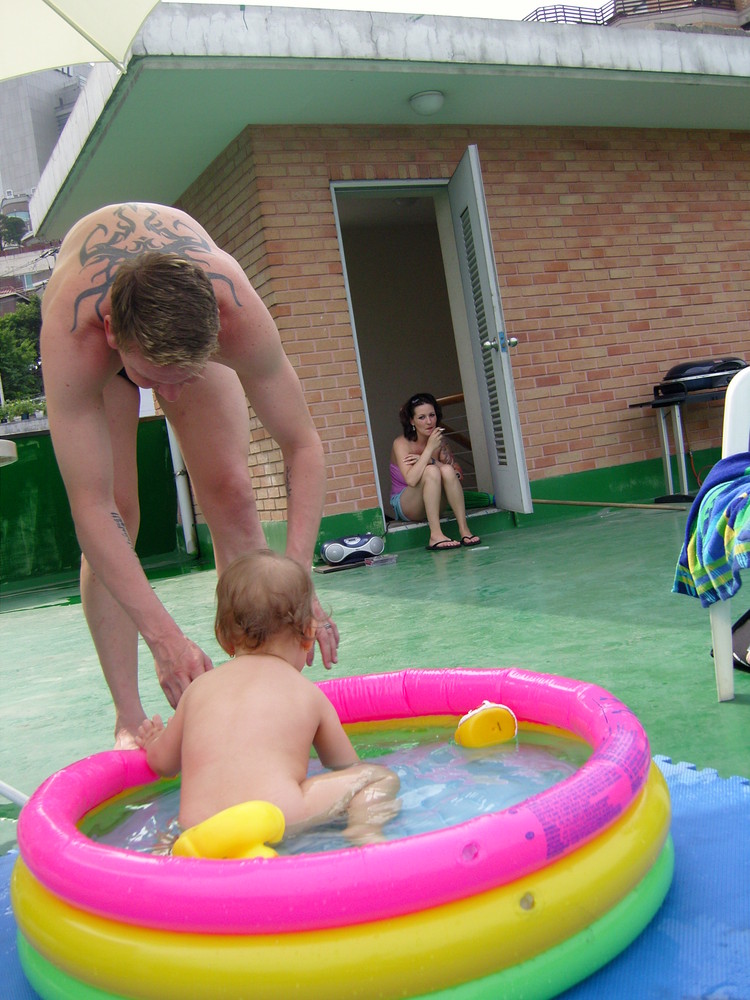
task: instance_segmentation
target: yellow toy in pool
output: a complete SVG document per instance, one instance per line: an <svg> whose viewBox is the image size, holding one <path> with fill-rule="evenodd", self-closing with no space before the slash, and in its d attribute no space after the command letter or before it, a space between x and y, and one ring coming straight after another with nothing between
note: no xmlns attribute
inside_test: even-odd
<svg viewBox="0 0 750 1000"><path fill-rule="evenodd" d="M284 815L276 805L265 801L248 801L228 808L183 832L174 843L171 853L176 856L216 859L243 859L259 857L270 858L278 854L265 842L278 843L284 835L285 825Z"/></svg>
<svg viewBox="0 0 750 1000"><path fill-rule="evenodd" d="M506 706L485 700L478 708L472 710L460 719L455 734L455 742L463 747L474 748L489 746L509 741L517 735L517 719L512 710Z"/></svg>

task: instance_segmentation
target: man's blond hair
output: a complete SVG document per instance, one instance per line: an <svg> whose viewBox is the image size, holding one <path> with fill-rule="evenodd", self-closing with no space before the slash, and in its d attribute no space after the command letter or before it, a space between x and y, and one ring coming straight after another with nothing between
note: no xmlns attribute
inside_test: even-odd
<svg viewBox="0 0 750 1000"><path fill-rule="evenodd" d="M120 265L112 285L110 324L117 348L126 351L136 346L146 360L156 365L179 365L196 371L204 367L218 348L219 317L217 304L210 278L200 266L176 254L156 251L142 254Z"/></svg>
<svg viewBox="0 0 750 1000"><path fill-rule="evenodd" d="M230 656L236 648L256 649L273 637L288 632L302 639L309 637L311 626L315 621L312 609L314 593L309 574L296 562L269 549L262 549L239 558L230 564L220 577L217 586L217 610L215 624L215 632L218 642Z"/></svg>

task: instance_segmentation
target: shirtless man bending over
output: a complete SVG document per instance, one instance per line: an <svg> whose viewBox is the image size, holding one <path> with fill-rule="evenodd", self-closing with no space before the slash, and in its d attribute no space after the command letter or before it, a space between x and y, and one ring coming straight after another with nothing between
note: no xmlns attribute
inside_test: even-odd
<svg viewBox="0 0 750 1000"><path fill-rule="evenodd" d="M41 352L51 437L68 496L82 554L81 593L84 611L114 704L116 747L130 747L145 715L138 689L137 645L139 632L153 654L158 679L173 708L192 680L212 667L209 657L182 632L153 592L132 546L139 528L136 451L140 388L153 389L178 439L197 498L211 533L218 573L239 556L266 546L248 471L249 431L247 400L283 453L288 500L287 555L310 571L325 495L325 470L322 446L273 320L237 262L219 248L196 221L178 209L150 204L123 204L104 207L79 221L66 236L43 300ZM317 639L326 669L336 662L338 631L316 603Z"/></svg>

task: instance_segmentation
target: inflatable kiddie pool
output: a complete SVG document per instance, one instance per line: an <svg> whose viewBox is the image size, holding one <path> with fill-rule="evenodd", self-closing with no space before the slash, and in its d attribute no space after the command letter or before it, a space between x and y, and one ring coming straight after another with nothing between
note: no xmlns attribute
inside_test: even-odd
<svg viewBox="0 0 750 1000"><path fill-rule="evenodd" d="M518 670L416 670L327 681L321 685L346 724L461 716L488 700L509 706L523 728L549 727L585 740L593 749L586 763L570 777L517 805L434 832L334 852L227 861L148 855L95 843L80 832L76 823L104 801L155 779L140 751L100 753L52 775L23 807L18 826L20 857L13 871L11 897L19 931L19 955L28 980L43 998L93 1000L105 997L180 998L386 998L553 997L608 962L638 935L657 911L671 883L673 863L667 786L651 759L647 735L634 715L609 693L594 685Z"/></svg>

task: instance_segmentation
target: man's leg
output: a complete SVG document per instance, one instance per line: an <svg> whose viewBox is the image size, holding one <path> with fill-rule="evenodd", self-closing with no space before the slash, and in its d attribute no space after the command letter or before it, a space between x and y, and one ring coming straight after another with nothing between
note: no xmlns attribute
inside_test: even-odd
<svg viewBox="0 0 750 1000"><path fill-rule="evenodd" d="M175 403L160 402L176 433L198 502L211 533L218 574L238 556L266 545L256 505L248 468L250 436L247 399L235 373L221 364L209 363L200 379L186 387Z"/></svg>
<svg viewBox="0 0 750 1000"><path fill-rule="evenodd" d="M81 566L81 595L84 614L115 706L115 748L135 748L133 735L145 717L138 690L138 636L135 625L95 575L83 556ZM136 450L139 398L137 388L123 378L115 377L105 389L105 403L113 452L115 501L133 544L137 536L139 521Z"/></svg>

